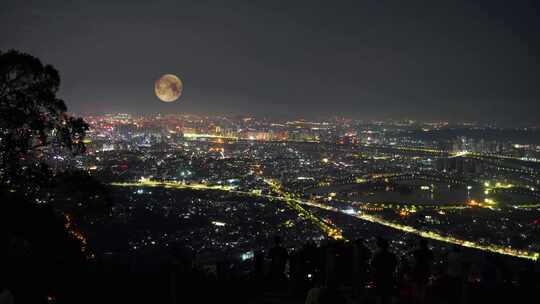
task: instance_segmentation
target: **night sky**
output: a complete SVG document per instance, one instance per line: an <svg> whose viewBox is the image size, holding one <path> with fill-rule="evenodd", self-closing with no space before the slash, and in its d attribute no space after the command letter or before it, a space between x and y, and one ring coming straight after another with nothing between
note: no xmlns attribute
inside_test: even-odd
<svg viewBox="0 0 540 304"><path fill-rule="evenodd" d="M62 75L61 94L71 111L81 114L112 112L157 113L255 114L271 117L325 117L336 115L367 119L397 118L430 120L445 119L456 121L470 120L515 123L540 121L540 9L538 1L313 1L161 1L55 1L2 0L0 10L0 50L17 49L34 55L56 67ZM163 73L174 73L184 80L184 96L174 104L160 103L153 93L153 82Z"/></svg>

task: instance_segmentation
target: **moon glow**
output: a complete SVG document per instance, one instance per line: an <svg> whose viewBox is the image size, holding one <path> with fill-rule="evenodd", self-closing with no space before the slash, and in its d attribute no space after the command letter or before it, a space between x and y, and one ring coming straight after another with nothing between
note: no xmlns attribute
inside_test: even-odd
<svg viewBox="0 0 540 304"><path fill-rule="evenodd" d="M171 74L164 74L155 82L154 86L154 90L156 95L161 101L166 102L173 102L177 100L182 94L183 88L183 84L181 80L175 75Z"/></svg>

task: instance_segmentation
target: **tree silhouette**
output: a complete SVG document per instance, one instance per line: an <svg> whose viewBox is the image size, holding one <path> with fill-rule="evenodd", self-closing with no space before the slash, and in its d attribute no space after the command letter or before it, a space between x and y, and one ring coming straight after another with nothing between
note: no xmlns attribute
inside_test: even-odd
<svg viewBox="0 0 540 304"><path fill-rule="evenodd" d="M77 193L77 186L85 187L85 194L90 202L105 196L99 184L88 175L80 174L70 175L53 173L46 163L50 157L64 153L78 154L84 152L84 138L89 126L81 119L69 115L64 101L57 97L60 81L59 73L53 66L42 64L40 60L30 55L16 51L0 52L0 270L0 289L7 286L15 294L16 302L27 303L41 303L46 301L47 297L53 297L59 302L73 302L66 299L77 295L82 285L76 283L84 277L85 253L80 239L69 226L65 215L57 210L50 204L35 204L37 197L46 197L44 189L50 194L57 193L65 200ZM71 188L59 187L59 183L64 183L70 179ZM97 194L90 192L97 189Z"/></svg>
<svg viewBox="0 0 540 304"><path fill-rule="evenodd" d="M42 160L49 154L62 150L66 150L74 153L84 152L84 139L88 126L83 120L69 115L64 101L56 96L60 83L60 77L58 71L50 65L43 65L40 60L28 54L12 50L4 53L0 52L0 182L4 185L14 188L31 185L33 187L47 181L49 174L47 167Z"/></svg>

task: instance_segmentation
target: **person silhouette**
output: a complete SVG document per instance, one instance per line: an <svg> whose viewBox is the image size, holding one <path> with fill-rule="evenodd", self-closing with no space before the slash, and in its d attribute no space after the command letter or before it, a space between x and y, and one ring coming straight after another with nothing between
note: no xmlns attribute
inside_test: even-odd
<svg viewBox="0 0 540 304"><path fill-rule="evenodd" d="M281 246L281 238L278 236L274 236L274 246L270 249L269 253L269 257L271 261L271 266L270 273L271 281L273 282L274 286L279 287L285 279L285 269L288 258L288 253L286 249Z"/></svg>
<svg viewBox="0 0 540 304"><path fill-rule="evenodd" d="M433 252L429 249L427 240L422 237L419 241L419 245L417 249L413 252L414 261L413 272L413 289L414 287L413 295L415 302L420 303L424 303L426 294L426 290L430 275L432 260L433 262Z"/></svg>
<svg viewBox="0 0 540 304"><path fill-rule="evenodd" d="M379 237L377 240L378 249L373 258L371 265L373 272L377 299L377 303L391 303L394 290L394 274L397 264L397 259L394 253L389 251L389 245L386 239Z"/></svg>
<svg viewBox="0 0 540 304"><path fill-rule="evenodd" d="M262 282L264 273L264 252L261 250L257 250L254 252L253 267L254 265L253 274L254 278L258 285Z"/></svg>
<svg viewBox="0 0 540 304"><path fill-rule="evenodd" d="M460 303L463 291L464 279L464 266L463 257L460 245L454 244L450 252L448 253L446 262L447 266L446 272L448 279L448 296L449 302L454 303Z"/></svg>
<svg viewBox="0 0 540 304"><path fill-rule="evenodd" d="M358 239L354 242L353 253L353 276L354 288L355 294L358 299L362 299L364 295L364 290L368 272L369 261L371 257L371 251L367 248L362 239Z"/></svg>

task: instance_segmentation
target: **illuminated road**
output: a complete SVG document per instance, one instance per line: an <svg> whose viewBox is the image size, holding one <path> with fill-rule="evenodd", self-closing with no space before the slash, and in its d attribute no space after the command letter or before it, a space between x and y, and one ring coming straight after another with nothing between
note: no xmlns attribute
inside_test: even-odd
<svg viewBox="0 0 540 304"><path fill-rule="evenodd" d="M496 245L483 245L470 241L442 235L436 232L420 230L411 226L403 225L386 220L376 216L359 213L355 214L347 213L334 207L322 204L310 202L303 202L304 204L329 211L338 212L363 220L383 225L401 231L418 235L422 237L448 243L457 244L465 247L507 255L534 260L536 260L540 257L540 253L536 252L531 252L504 247Z"/></svg>
<svg viewBox="0 0 540 304"><path fill-rule="evenodd" d="M256 192L238 191L226 186L213 186L201 184L187 184L167 181L161 182L146 180L142 180L138 182L124 183L110 183L114 186L129 187L159 187L179 189L208 190L214 190L249 196L266 198L270 199L283 201L296 210L313 221L331 237L335 239L342 239L341 231L330 224L322 220L301 205L313 207L333 212L337 212L366 221L382 225L397 230L418 235L422 237L448 243L462 245L460 246L521 258L536 260L540 257L540 253L514 249L495 245L485 245L470 241L442 235L432 231L425 231L413 227L392 222L376 216L360 213L349 213L334 207L320 203L304 201L292 198L290 195L284 196L280 196L264 195Z"/></svg>
<svg viewBox="0 0 540 304"><path fill-rule="evenodd" d="M399 146L372 146L368 145L363 147L370 148L378 148L393 149L403 151L417 152L433 154L440 155L448 155L451 157L458 157L463 156L467 157L490 158L505 160L513 160L529 162L540 162L540 159L522 157L518 157L499 154L491 153L481 153L466 151L451 152L451 151L437 149L431 148L413 147Z"/></svg>
<svg viewBox="0 0 540 304"><path fill-rule="evenodd" d="M223 139L238 140L238 137L234 136L224 136L213 134L206 134L188 133L184 133L183 136L187 139L194 140L202 138L210 138Z"/></svg>
<svg viewBox="0 0 540 304"><path fill-rule="evenodd" d="M269 179L264 179L265 183L269 185L273 191L280 195L277 197L272 197L280 200L284 200L289 207L306 216L330 237L337 240L344 239L341 229L340 229L331 223L329 223L321 219L308 210L302 207L302 202L298 200L292 198L291 194L284 191L277 181Z"/></svg>
<svg viewBox="0 0 540 304"><path fill-rule="evenodd" d="M238 191L229 186L197 184L187 184L174 181L165 181L161 182L142 179L141 181L129 183L110 183L114 186L135 187L160 187L176 189L207 190L214 190L227 192L247 196L261 197L281 201L286 203L288 207L295 211L303 217L309 220L317 226L329 237L336 240L343 239L342 232L340 229L333 224L326 221L317 216L312 212L303 207L301 203L297 200L292 199L290 194L283 192L278 185L269 180L264 180L281 196L264 195L254 191L250 192L244 191Z"/></svg>

